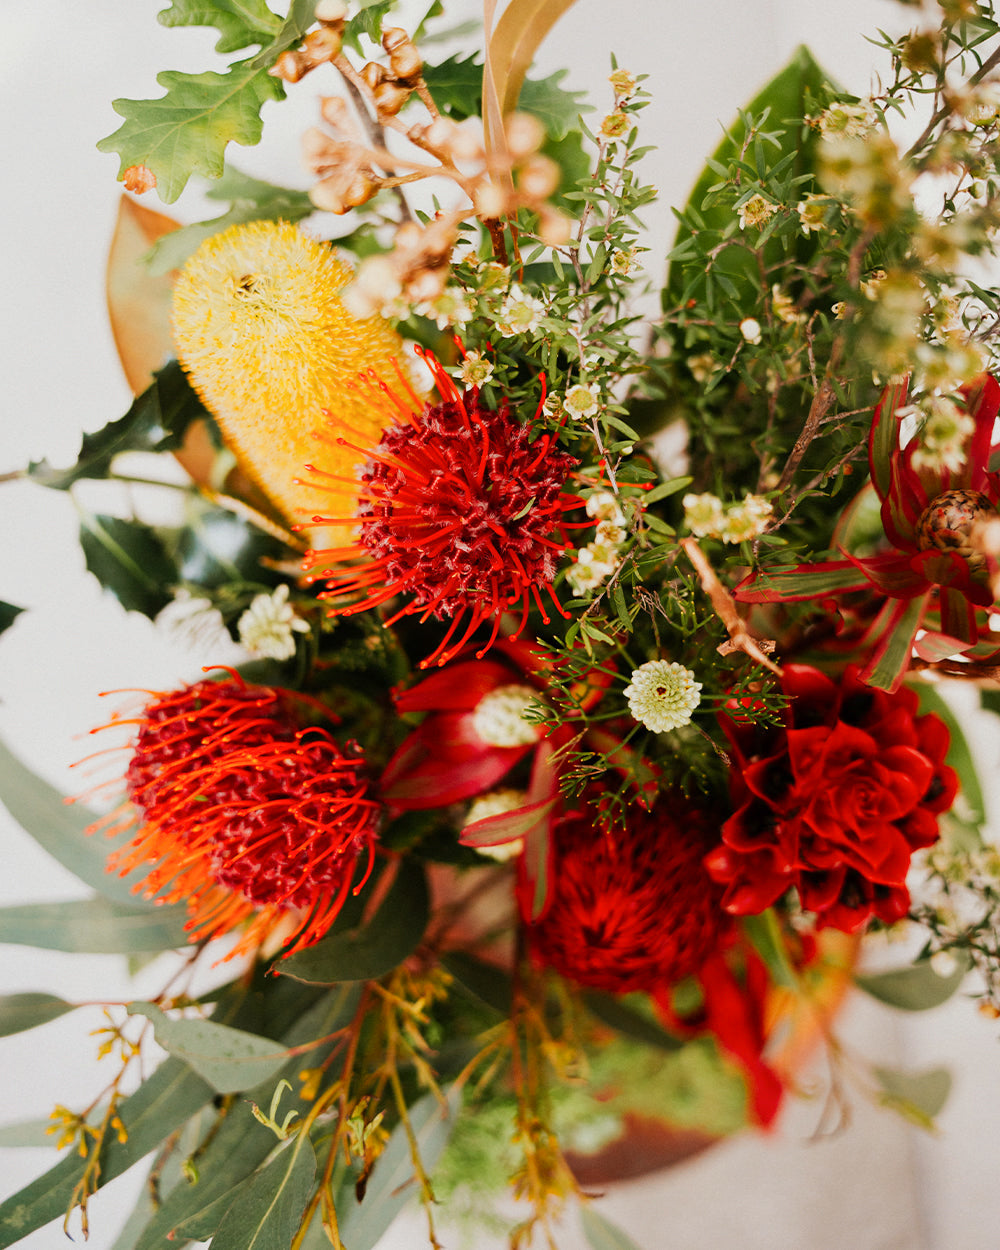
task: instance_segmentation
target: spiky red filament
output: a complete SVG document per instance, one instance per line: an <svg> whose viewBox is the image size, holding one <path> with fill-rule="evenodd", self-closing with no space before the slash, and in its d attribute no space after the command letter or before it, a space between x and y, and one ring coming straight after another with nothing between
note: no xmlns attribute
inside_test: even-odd
<svg viewBox="0 0 1000 1250"><path fill-rule="evenodd" d="M236 676L222 681L208 680L153 698L144 711L124 783L141 825L131 843L113 857L111 866L123 873L148 865L141 892L166 902L187 901L193 941L218 936L250 921L231 955L254 949L286 920L293 938L287 954L314 943L330 928L349 890L360 852L373 849L379 805L368 798L360 749L353 742L342 748L325 729L302 726L303 704L289 691L248 685Z"/></svg>
<svg viewBox="0 0 1000 1250"><path fill-rule="evenodd" d="M546 624L549 618L539 592L543 588L560 614L565 615L551 588L561 552L569 546L562 515L583 502L563 489L576 460L555 448L547 434L532 444L530 427L521 424L503 403L496 412L480 406L477 389L460 392L438 366L441 401L388 426L362 474L358 513L354 518L316 517L316 524L357 524L358 540L337 548L309 553L307 567L314 569L330 561L358 561L331 576L320 598L337 601L329 610L331 615L346 615L372 608L402 593L409 601L385 622L390 624L408 614L452 620L445 638L424 664L447 662L484 622L494 621L493 635L478 654L482 655L497 637L500 613L516 607L522 612L516 637L536 604ZM327 567L317 577L331 574Z"/></svg>

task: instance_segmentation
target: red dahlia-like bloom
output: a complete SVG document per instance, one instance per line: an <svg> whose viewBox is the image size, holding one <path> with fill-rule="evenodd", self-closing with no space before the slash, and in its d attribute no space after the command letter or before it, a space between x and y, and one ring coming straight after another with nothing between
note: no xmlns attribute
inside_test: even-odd
<svg viewBox="0 0 1000 1250"><path fill-rule="evenodd" d="M141 822L136 836L108 865L122 873L148 865L141 892L164 902L187 901L192 941L221 935L250 922L230 956L253 949L280 924L290 922L295 936L286 955L313 943L329 930L348 892L360 851L373 848L379 806L368 798L360 749L354 743L342 748L324 729L301 726L302 699L288 691L248 685L235 675L222 681L206 680L153 698L135 722L139 726L125 780L132 809L126 825Z"/></svg>
<svg viewBox="0 0 1000 1250"><path fill-rule="evenodd" d="M542 920L527 927L530 948L536 960L579 984L616 993L663 990L696 971L727 940L732 924L720 906L721 892L704 869L703 857L718 835L710 815L677 794L665 796L650 812L633 807L624 826L608 829L595 820L593 808L582 807L564 814L554 829L553 898Z"/></svg>
<svg viewBox="0 0 1000 1250"><path fill-rule="evenodd" d="M737 811L722 827L722 845L710 852L705 862L714 879L725 887L724 908L737 915L760 913L794 885L806 910L817 913L817 924L850 932L861 929L872 916L891 924L905 916L910 902L905 880L913 852L938 840L938 816L951 806L958 786L955 772L944 763L950 741L946 725L934 714L918 716L916 692L904 687L893 695L862 684L855 669L848 669L838 684L813 668L786 664L781 688L792 700L782 729L767 729L727 721L724 726L734 749L733 794Z"/></svg>
<svg viewBox="0 0 1000 1250"><path fill-rule="evenodd" d="M549 621L540 593L546 591L559 613L565 615L551 588L560 555L568 546L562 514L582 501L563 490L576 460L555 448L551 433L531 442L532 428L516 419L504 402L496 412L481 406L477 389L459 392L441 366L430 360L443 402L421 406L412 395L398 395L377 380L368 380L373 404L394 405L394 418L375 449L353 448L370 459L361 479L358 514L353 517L313 517L313 523L357 526L357 540L341 547L307 553L306 564L314 580L329 578L320 598L337 600L346 595L361 597L348 606L332 605L330 615L345 615L370 609L402 593L408 602L385 622L390 625L408 614L452 620L443 640L424 664L445 662L465 644L479 626L492 620L494 629L480 656L494 643L503 611L520 607L519 636L533 603ZM308 466L316 482L334 478L319 466ZM329 561L358 561L351 568L316 567ZM334 442L352 446L341 434Z"/></svg>

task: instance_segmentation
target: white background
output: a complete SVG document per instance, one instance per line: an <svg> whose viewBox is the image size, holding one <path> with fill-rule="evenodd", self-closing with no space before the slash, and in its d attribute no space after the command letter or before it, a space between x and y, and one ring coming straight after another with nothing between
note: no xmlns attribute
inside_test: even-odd
<svg viewBox="0 0 1000 1250"><path fill-rule="evenodd" d="M156 96L155 71L215 68L212 31L164 30L154 21L162 0L53 0L39 7L6 2L0 13L3 263L0 473L43 455L59 465L73 460L81 429L93 430L125 412L130 401L106 326L102 273L118 199L117 158L97 154L93 143L119 125L110 98ZM914 1067L950 1063L956 1085L937 1137L922 1135L856 1097L852 1122L837 1138L807 1143L819 1109L808 1101L793 1106L775 1136L744 1136L661 1178L612 1190L602 1207L649 1250L979 1250L997 1243L998 1030L961 999L930 1015L906 1019L858 998L842 1024L849 1044L872 1059ZM898 32L917 12L883 0L710 0L698 6L660 0L580 0L542 49L546 70L572 64L571 84L589 89L599 109L612 50L622 66L651 76L645 140L658 145L645 170L663 197L647 214L650 273L658 277L671 232L668 203L681 203L725 122L805 42L833 75L859 94L869 89L879 55L862 37L879 26ZM72 502L65 496L16 482L0 486L0 597L30 608L0 642L0 731L31 765L66 792L79 787L66 766L87 751L79 736L107 715L97 691L136 684L160 689L195 676L203 657L170 644L141 616L124 614L83 571ZM80 1107L101 1087L87 1030L101 1024L99 1012L92 1008L0 1044L0 1123L46 1115L56 1101ZM130 988L118 958L86 958L7 947L0 968L0 992L43 989L77 1000L142 996L160 977L155 971ZM0 812L0 900L61 900L80 894L80 887ZM280 182L307 186L297 155L297 133L314 122L315 96L336 88L307 78L288 105L267 107L276 125L264 148L234 153L238 167ZM108 1250L141 1178L129 1175L93 1203L93 1250ZM3 1151L0 1193L12 1192L52 1164L47 1150ZM995 777L1000 749L989 718L978 722L972 733L985 776ZM419 1221L391 1232L384 1250L422 1245ZM47 1250L65 1243L56 1223L21 1243L31 1250ZM184 221L212 215L195 196L172 209ZM456 19L477 13L474 0L447 0ZM571 1225L562 1250L578 1250L583 1244Z"/></svg>

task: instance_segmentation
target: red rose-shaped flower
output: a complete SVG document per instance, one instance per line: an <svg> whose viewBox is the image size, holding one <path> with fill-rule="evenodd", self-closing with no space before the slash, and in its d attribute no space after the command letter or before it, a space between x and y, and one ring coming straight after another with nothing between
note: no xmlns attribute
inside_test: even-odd
<svg viewBox="0 0 1000 1250"><path fill-rule="evenodd" d="M142 710L125 782L129 803L119 827L139 826L132 842L114 855L109 866L123 873L144 867L143 893L164 902L186 901L193 941L218 936L250 922L232 954L254 948L280 924L291 921L288 954L318 940L331 926L350 888L359 854L374 845L379 806L368 797L360 748L339 745L326 730L301 724L307 701L289 691L249 685L235 675L222 681L207 680L153 697Z"/></svg>
<svg viewBox="0 0 1000 1250"><path fill-rule="evenodd" d="M732 925L720 906L721 893L702 865L705 854L718 835L712 817L677 793L665 797L649 812L633 806L623 827L605 828L586 805L566 813L556 825L553 897L543 919L528 927L529 947L538 962L583 985L616 993L662 990L696 971L724 940Z"/></svg>
<svg viewBox="0 0 1000 1250"><path fill-rule="evenodd" d="M805 909L817 913L818 924L853 932L874 916L890 924L905 916L910 901L905 881L913 852L938 840L938 815L950 807L957 788L956 775L944 762L950 740L946 725L934 714L917 716L917 694L906 687L892 694L863 685L853 667L836 683L815 669L790 664L784 668L783 691L792 698L783 730L759 729L746 725L726 724L735 753L734 784L735 813L722 827L722 845L710 852L705 862L713 878L726 887L723 906L734 914L760 913L794 885Z"/></svg>

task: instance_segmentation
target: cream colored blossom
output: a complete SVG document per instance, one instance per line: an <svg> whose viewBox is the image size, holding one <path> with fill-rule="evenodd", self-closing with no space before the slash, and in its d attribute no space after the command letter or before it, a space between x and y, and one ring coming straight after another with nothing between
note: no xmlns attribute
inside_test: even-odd
<svg viewBox="0 0 1000 1250"><path fill-rule="evenodd" d="M439 329L465 325L473 318L474 305L469 296L462 288L450 284L435 298L421 305L418 311L434 320Z"/></svg>
<svg viewBox="0 0 1000 1250"><path fill-rule="evenodd" d="M596 414L599 406L599 395L594 386L583 383L579 383L567 389L563 401L563 407L570 417L577 420L583 420Z"/></svg>
<svg viewBox="0 0 1000 1250"><path fill-rule="evenodd" d="M464 821L463 828L480 821L516 810L527 803L527 795L525 791L509 788L504 788L492 791L475 799L470 805ZM499 862L505 862L519 855L523 850L523 839L518 838L510 841L490 846L479 846L474 848L479 854Z"/></svg>
<svg viewBox="0 0 1000 1250"><path fill-rule="evenodd" d="M818 129L824 138L839 137L844 136L854 138L868 136L878 124L878 116L870 103L860 102L855 104L845 103L834 103L817 118Z"/></svg>
<svg viewBox="0 0 1000 1250"><path fill-rule="evenodd" d="M694 537L717 537L721 531L725 520L725 514L722 500L717 496L708 492L700 494L688 494L683 497L684 523Z"/></svg>
<svg viewBox="0 0 1000 1250"><path fill-rule="evenodd" d="M469 388L482 386L491 378L494 372L494 364L480 352L472 351L467 354L457 372L464 385Z"/></svg>
<svg viewBox="0 0 1000 1250"><path fill-rule="evenodd" d="M626 249L614 248L611 255L610 268L613 273L624 276L629 274L636 265L637 247L633 245Z"/></svg>
<svg viewBox="0 0 1000 1250"><path fill-rule="evenodd" d="M496 328L503 337L534 334L545 311L544 305L536 298L527 294L521 287L515 284L511 288L500 309L496 322Z"/></svg>
<svg viewBox="0 0 1000 1250"><path fill-rule="evenodd" d="M238 620L238 630L241 644L252 654L278 661L290 659L295 653L295 632L309 632L309 625L297 615L293 607L288 603L289 589L287 583L282 583L271 594L263 593L255 596L249 607Z"/></svg>
<svg viewBox="0 0 1000 1250"><path fill-rule="evenodd" d="M922 405L926 420L919 434L919 446L913 451L912 464L915 469L925 468L936 470L960 471L966 460L966 443L975 430L975 421L970 415L962 411L953 400L943 397L929 397Z"/></svg>
<svg viewBox="0 0 1000 1250"><path fill-rule="evenodd" d="M678 663L657 660L646 663L632 673L630 683L624 691L632 716L650 730L660 733L679 728L690 723L693 713L700 703L702 685L694 680L694 673Z"/></svg>
<svg viewBox="0 0 1000 1250"><path fill-rule="evenodd" d="M768 523L773 515L773 505L761 496L747 494L741 502L732 504L727 507L724 521L720 535L723 542L734 544L754 539L764 533Z"/></svg>
<svg viewBox="0 0 1000 1250"><path fill-rule="evenodd" d="M193 596L186 588L176 591L174 598L156 615L155 624L173 640L181 645L206 654L232 646L232 641L221 614L208 598Z"/></svg>
<svg viewBox="0 0 1000 1250"><path fill-rule="evenodd" d="M751 317L742 320L739 324L740 333L746 342L752 345L756 345L760 343L762 339L762 328L758 320Z"/></svg>
<svg viewBox="0 0 1000 1250"><path fill-rule="evenodd" d="M809 194L796 205L796 211L799 218L800 228L805 235L822 230L825 226L825 214L826 208L830 201L828 197L813 194Z"/></svg>
<svg viewBox="0 0 1000 1250"><path fill-rule="evenodd" d="M617 110L604 118L599 128L599 134L606 139L615 142L625 137L631 128L631 123L627 114Z"/></svg>
<svg viewBox="0 0 1000 1250"><path fill-rule="evenodd" d="M589 516L600 521L606 521L618 527L624 527L626 519L620 507L617 496L608 491L598 491L588 497L586 501L586 511Z"/></svg>
<svg viewBox="0 0 1000 1250"><path fill-rule="evenodd" d="M773 284L771 292L771 299L773 312L780 321L790 325L800 324L806 320L806 314L797 308L794 302L781 288L779 284Z"/></svg>
<svg viewBox="0 0 1000 1250"><path fill-rule="evenodd" d="M713 372L716 366L715 358L709 351L689 357L686 363L695 381L700 384L706 382Z"/></svg>
<svg viewBox="0 0 1000 1250"><path fill-rule="evenodd" d="M759 227L765 224L777 212L778 206L759 193L752 196L738 208L738 213L740 228L744 230L747 226L754 227Z"/></svg>
<svg viewBox="0 0 1000 1250"><path fill-rule="evenodd" d="M617 69L608 78L618 99L623 100L630 98L635 92L637 85L637 80L635 75L625 69Z"/></svg>
<svg viewBox="0 0 1000 1250"><path fill-rule="evenodd" d="M483 696L472 712L472 727L477 736L488 745L502 747L512 747L532 744L539 738L541 726L525 719L525 713L539 704L539 693L531 686L513 683L495 688Z"/></svg>

